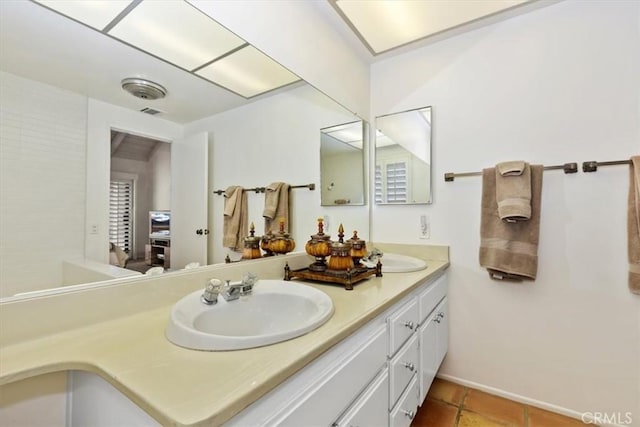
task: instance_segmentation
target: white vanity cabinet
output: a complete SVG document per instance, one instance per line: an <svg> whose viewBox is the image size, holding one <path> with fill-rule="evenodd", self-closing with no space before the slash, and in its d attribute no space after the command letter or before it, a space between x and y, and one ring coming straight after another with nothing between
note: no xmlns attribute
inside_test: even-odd
<svg viewBox="0 0 640 427"><path fill-rule="evenodd" d="M445 273L434 279L429 279L400 301L292 377L228 421L224 426L277 426L328 425L335 427L375 426L408 427L423 401L447 349L448 319L446 312L447 279Z"/></svg>

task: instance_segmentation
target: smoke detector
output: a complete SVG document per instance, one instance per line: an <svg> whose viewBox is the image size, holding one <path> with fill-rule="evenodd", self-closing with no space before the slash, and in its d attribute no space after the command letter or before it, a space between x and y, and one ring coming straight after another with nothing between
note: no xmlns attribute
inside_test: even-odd
<svg viewBox="0 0 640 427"><path fill-rule="evenodd" d="M123 89L138 98L149 100L161 99L165 97L168 91L161 85L151 81L139 78L125 78L121 83Z"/></svg>

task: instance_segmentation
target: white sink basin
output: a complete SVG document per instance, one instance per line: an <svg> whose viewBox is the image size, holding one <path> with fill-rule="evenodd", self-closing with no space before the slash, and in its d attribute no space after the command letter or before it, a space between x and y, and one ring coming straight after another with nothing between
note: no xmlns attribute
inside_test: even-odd
<svg viewBox="0 0 640 427"><path fill-rule="evenodd" d="M325 323L333 314L334 309L332 301L326 294L312 287L294 282L279 280L258 280L251 295L227 302L220 294L216 305L206 305L201 301L202 289L184 297L174 305L166 331L166 337L174 344L195 350L233 350L259 347L283 341L303 335Z"/></svg>
<svg viewBox="0 0 640 427"><path fill-rule="evenodd" d="M399 254L389 253L385 253L381 258L382 268L382 273L395 273L419 271L425 269L427 265L426 261L413 257ZM375 266L375 262L366 262L365 264L371 267Z"/></svg>

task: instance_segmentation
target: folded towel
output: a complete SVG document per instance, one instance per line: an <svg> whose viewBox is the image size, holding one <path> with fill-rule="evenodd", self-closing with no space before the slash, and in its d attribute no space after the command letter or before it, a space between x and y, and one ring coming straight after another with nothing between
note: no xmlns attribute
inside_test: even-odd
<svg viewBox="0 0 640 427"><path fill-rule="evenodd" d="M628 248L629 270L629 278L628 285L631 292L636 294L640 294L640 156L635 156L631 158L630 175L630 181L628 197Z"/></svg>
<svg viewBox="0 0 640 427"><path fill-rule="evenodd" d="M226 189L224 196L225 197L224 208L223 233L223 246L228 247L236 251L242 250L242 240L248 233L248 218L247 195L243 188L238 186L231 186Z"/></svg>
<svg viewBox="0 0 640 427"><path fill-rule="evenodd" d="M500 280L519 281L536 278L538 258L537 253L539 234L543 165L531 165L531 216L529 221L519 221L513 223L502 221L498 213L498 207L496 199L496 173L494 168L489 168L482 170L483 180L481 218L481 240L479 256L481 266L487 268L490 278Z"/></svg>
<svg viewBox="0 0 640 427"><path fill-rule="evenodd" d="M502 220L510 222L530 220L531 214L531 178L530 165L523 161L511 161L496 164L496 196L498 208L498 214Z"/></svg>
<svg viewBox="0 0 640 427"><path fill-rule="evenodd" d="M265 189L265 204L263 214L264 219L265 217L265 234L270 231L277 232L279 221L284 218L285 230L286 232L288 230L290 225L289 220L289 193L290 185L282 182L275 182L268 185Z"/></svg>

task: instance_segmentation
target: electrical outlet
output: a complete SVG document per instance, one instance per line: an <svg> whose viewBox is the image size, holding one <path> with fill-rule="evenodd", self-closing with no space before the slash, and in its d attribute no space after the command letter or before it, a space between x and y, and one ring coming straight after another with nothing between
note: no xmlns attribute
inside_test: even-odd
<svg viewBox="0 0 640 427"><path fill-rule="evenodd" d="M329 233L330 227L330 216L328 215L324 215L323 218L323 225L325 232L325 233Z"/></svg>
<svg viewBox="0 0 640 427"><path fill-rule="evenodd" d="M95 235L99 234L99 228L98 224L91 224L90 227L90 234Z"/></svg>
<svg viewBox="0 0 640 427"><path fill-rule="evenodd" d="M419 238L422 239L429 239L430 237L430 220L428 216L424 214L420 216L420 221Z"/></svg>

